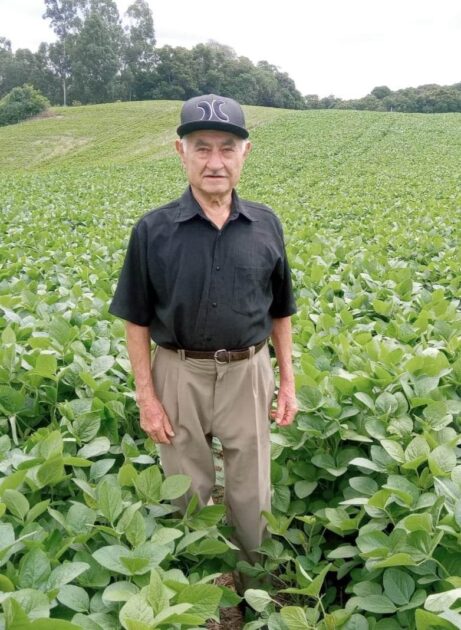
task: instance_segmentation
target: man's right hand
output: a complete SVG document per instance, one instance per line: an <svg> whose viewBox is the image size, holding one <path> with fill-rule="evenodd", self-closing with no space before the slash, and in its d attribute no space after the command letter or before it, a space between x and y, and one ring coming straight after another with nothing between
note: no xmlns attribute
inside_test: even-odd
<svg viewBox="0 0 461 630"><path fill-rule="evenodd" d="M175 435L167 415L160 401L154 397L148 400L138 401L138 405L140 414L140 426L149 436L155 443L167 444L171 444L171 438Z"/></svg>

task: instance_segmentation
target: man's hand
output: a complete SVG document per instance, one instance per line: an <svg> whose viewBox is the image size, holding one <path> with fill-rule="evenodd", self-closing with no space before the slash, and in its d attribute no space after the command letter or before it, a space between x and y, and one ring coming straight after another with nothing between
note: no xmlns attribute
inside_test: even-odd
<svg viewBox="0 0 461 630"><path fill-rule="evenodd" d="M155 443L171 444L171 438L175 435L167 415L162 405L158 399L154 398L150 398L146 400L138 401L138 405L140 414L140 426L149 436Z"/></svg>
<svg viewBox="0 0 461 630"><path fill-rule="evenodd" d="M298 410L298 406L295 394L294 386L281 384L278 392L276 409L271 412L271 417L280 426L286 426L292 423Z"/></svg>

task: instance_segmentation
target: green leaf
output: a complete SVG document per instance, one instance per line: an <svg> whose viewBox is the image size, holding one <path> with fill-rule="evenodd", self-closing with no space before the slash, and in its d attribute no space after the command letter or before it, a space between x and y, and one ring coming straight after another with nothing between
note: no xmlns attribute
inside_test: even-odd
<svg viewBox="0 0 461 630"><path fill-rule="evenodd" d="M427 421L435 430L439 430L450 424L453 420L453 416L449 412L448 407L446 401L439 401L428 404L423 411L423 415Z"/></svg>
<svg viewBox="0 0 461 630"><path fill-rule="evenodd" d="M31 523L35 521L40 515L47 511L51 500L47 499L37 503L31 508L27 514L26 522Z"/></svg>
<svg viewBox="0 0 461 630"><path fill-rule="evenodd" d="M430 612L420 609L415 612L416 630L445 630L456 630L457 626L455 626L448 621L445 620L438 615L434 614Z"/></svg>
<svg viewBox="0 0 461 630"><path fill-rule="evenodd" d="M125 575L142 575L159 565L169 553L169 548L160 546L147 542L131 551L120 545L116 545L106 546L96 550L93 554L94 559L105 568Z"/></svg>
<svg viewBox="0 0 461 630"><path fill-rule="evenodd" d="M123 581L118 581L120 582L115 582L106 587L102 595L103 601L108 602L124 602L128 601L131 597L139 592L139 590L137 586L131 582Z"/></svg>
<svg viewBox="0 0 461 630"><path fill-rule="evenodd" d="M160 626L167 623L170 624L179 624L196 625L201 623L199 616L191 614L189 614L190 604L182 603L184 604L177 604L164 609L154 618L154 627Z"/></svg>
<svg viewBox="0 0 461 630"><path fill-rule="evenodd" d="M207 584L194 584L183 588L178 595L176 600L177 604L186 603L192 604L192 607L187 610L188 614L192 614L200 616L203 620L203 622L215 615L222 595L221 591L218 586Z"/></svg>
<svg viewBox="0 0 461 630"><path fill-rule="evenodd" d="M327 564L322 570L313 580L311 584L305 589L306 594L311 597L318 598L325 578L327 574L330 570L332 566L331 564Z"/></svg>
<svg viewBox="0 0 461 630"><path fill-rule="evenodd" d="M313 411L321 406L323 397L319 389L305 385L297 390L297 398L301 406L301 411Z"/></svg>
<svg viewBox="0 0 461 630"><path fill-rule="evenodd" d="M206 506L188 520L188 525L193 529L199 529L213 527L219 523L224 515L226 509L224 505L216 504L217 505Z"/></svg>
<svg viewBox="0 0 461 630"><path fill-rule="evenodd" d="M37 473L37 478L40 483L40 487L50 486L54 486L60 482L65 478L65 473L63 459L62 455L60 455L48 460L42 464L40 466Z"/></svg>
<svg viewBox="0 0 461 630"><path fill-rule="evenodd" d="M160 497L163 500L171 500L179 498L189 490L191 483L190 477L186 475L181 475L173 475L166 477L161 486Z"/></svg>
<svg viewBox="0 0 461 630"><path fill-rule="evenodd" d="M5 504L7 508L10 512L12 514L23 522L30 508L29 503L26 497L21 493L16 490L10 489L6 489L2 496L2 500Z"/></svg>
<svg viewBox="0 0 461 630"><path fill-rule="evenodd" d="M51 570L50 561L46 553L39 548L35 548L26 553L21 560L19 575L19 587L24 588L39 589L45 585L49 577Z"/></svg>
<svg viewBox="0 0 461 630"><path fill-rule="evenodd" d="M433 475L440 476L449 476L449 474L455 467L457 463L456 455L454 449L446 445L440 445L431 452L428 458L429 467Z"/></svg>
<svg viewBox="0 0 461 630"><path fill-rule="evenodd" d="M312 481L301 480L296 482L294 488L296 496L301 499L305 498L311 495L318 486L318 482Z"/></svg>
<svg viewBox="0 0 461 630"><path fill-rule="evenodd" d="M189 546L188 549L189 553L196 555L200 555L211 556L220 555L226 553L229 549L228 545L221 541L214 539L206 539L194 544Z"/></svg>
<svg viewBox="0 0 461 630"><path fill-rule="evenodd" d="M341 630L369 630L369 625L367 619L363 615L359 614L353 614L345 623L340 626Z"/></svg>
<svg viewBox="0 0 461 630"><path fill-rule="evenodd" d="M90 564L83 562L64 562L53 569L49 577L46 590L51 590L62 587L62 586L71 582L80 575L90 568Z"/></svg>
<svg viewBox="0 0 461 630"><path fill-rule="evenodd" d="M146 541L146 526L145 521L139 511L134 513L133 517L128 525L125 530L125 534L130 544L134 547L136 547L142 544Z"/></svg>
<svg viewBox="0 0 461 630"><path fill-rule="evenodd" d="M97 494L98 508L102 515L112 524L114 523L123 510L122 494L120 486L111 478L106 478L100 482L97 488Z"/></svg>
<svg viewBox="0 0 461 630"><path fill-rule="evenodd" d="M403 519L402 523L406 529L410 532L417 531L425 531L431 534L433 525L432 520L432 515L426 512L421 514L412 514L407 517Z"/></svg>
<svg viewBox="0 0 461 630"><path fill-rule="evenodd" d="M429 596L424 604L424 608L429 611L436 613L440 613L449 609L457 600L461 598L461 588L456 588L450 590L439 593L434 594Z"/></svg>
<svg viewBox="0 0 461 630"><path fill-rule="evenodd" d="M310 630L312 626L308 622L304 611L301 607L291 606L283 606L280 612L282 618L288 629L289 630Z"/></svg>
<svg viewBox="0 0 461 630"><path fill-rule="evenodd" d="M3 410L6 415L12 415L16 414L22 410L25 404L25 398L23 394L19 391L9 386L0 385L0 410L4 409Z"/></svg>
<svg viewBox="0 0 461 630"><path fill-rule="evenodd" d="M374 613L383 614L395 613L397 609L396 607L390 599L384 595L369 595L366 597L358 597L354 598L354 602L363 610Z"/></svg>
<svg viewBox="0 0 461 630"><path fill-rule="evenodd" d="M379 487L375 480L369 477L353 477L349 479L349 483L351 487L362 495L371 496L377 491Z"/></svg>
<svg viewBox="0 0 461 630"><path fill-rule="evenodd" d="M43 352L37 358L35 366L33 371L34 373L46 378L54 378L57 371L57 360L55 355Z"/></svg>
<svg viewBox="0 0 461 630"><path fill-rule="evenodd" d="M334 549L327 554L327 559L341 559L350 558L354 557L358 555L358 548L351 545L341 545L335 549Z"/></svg>
<svg viewBox="0 0 461 630"><path fill-rule="evenodd" d="M159 467L158 466L151 466L139 473L134 482L139 497L149 503L158 503L161 498L162 479Z"/></svg>
<svg viewBox="0 0 461 630"><path fill-rule="evenodd" d="M167 577L164 573L162 578L154 568L151 572L149 584L143 591L146 597L148 602L152 607L155 615L160 613L163 609L168 607L170 598L169 592L165 583ZM184 578L187 586L187 579ZM183 577L182 572L180 577Z"/></svg>
<svg viewBox="0 0 461 630"><path fill-rule="evenodd" d="M53 318L48 327L48 330L51 336L59 342L63 346L67 344L71 340L73 336L73 330L67 321L62 316L58 315Z"/></svg>
<svg viewBox="0 0 461 630"><path fill-rule="evenodd" d="M30 620L39 619L45 617L49 617L50 605L47 596L43 593L35 589L25 588L27 589L21 589L9 594L9 598L13 599L19 604Z"/></svg>
<svg viewBox="0 0 461 630"><path fill-rule="evenodd" d="M90 601L87 592L82 588L78 586L68 584L61 587L57 595L57 598L60 603L70 609L77 612L88 612Z"/></svg>
<svg viewBox="0 0 461 630"><path fill-rule="evenodd" d="M69 510L66 517L66 525L74 534L83 534L89 531L96 519L97 513L81 503L74 503Z"/></svg>
<svg viewBox="0 0 461 630"><path fill-rule="evenodd" d="M95 358L90 367L90 372L95 379L103 375L113 367L115 360L113 356L107 355L103 355Z"/></svg>
<svg viewBox="0 0 461 630"><path fill-rule="evenodd" d="M384 571L383 580L384 592L395 605L402 606L408 604L415 590L415 582L411 576L407 573L398 569L388 569Z"/></svg>
<svg viewBox="0 0 461 630"><path fill-rule="evenodd" d="M381 445L384 449L390 456L391 458L399 463L404 463L405 459L405 455L403 449L399 443L393 440L383 439L381 441Z"/></svg>
<svg viewBox="0 0 461 630"><path fill-rule="evenodd" d="M63 620L59 619L38 619L33 621L22 624L14 624L14 629L11 630L81 630L81 626L76 625L68 621Z"/></svg>
<svg viewBox="0 0 461 630"><path fill-rule="evenodd" d="M375 406L377 413L390 416L396 412L398 408L398 401L395 396L388 392L384 392L376 398Z"/></svg>
<svg viewBox="0 0 461 630"><path fill-rule="evenodd" d="M110 440L106 437L102 436L94 439L90 442L86 444L78 451L78 455L83 458L89 459L103 455L107 453L110 449ZM99 429L99 422L98 420L98 431Z"/></svg>
<svg viewBox="0 0 461 630"><path fill-rule="evenodd" d="M106 459L100 459L94 462L91 466L90 470L89 477L91 481L96 481L105 476L113 466L115 462L115 459L110 458Z"/></svg>
<svg viewBox="0 0 461 630"><path fill-rule="evenodd" d="M156 544L165 545L170 543L179 538L182 538L184 534L181 530L170 527L160 527L155 530L151 538L151 542Z"/></svg>
<svg viewBox="0 0 461 630"><path fill-rule="evenodd" d="M247 589L244 594L244 598L251 607L258 612L263 612L273 600L267 592L263 590L257 589Z"/></svg>
<svg viewBox="0 0 461 630"><path fill-rule="evenodd" d="M385 559L378 562L374 564L374 568L383 568L399 566L414 566L417 564L413 557L409 553L399 552L401 553L396 553L389 556Z"/></svg>
<svg viewBox="0 0 461 630"><path fill-rule="evenodd" d="M396 475L390 475L386 483L382 486L383 488L391 491L408 506L415 504L419 497L419 491L417 487L404 476Z"/></svg>
<svg viewBox="0 0 461 630"><path fill-rule="evenodd" d="M143 596L139 594L136 594L131 597L120 610L119 619L124 629L131 630L149 630L153 628L154 616L153 610L148 604Z"/></svg>
<svg viewBox="0 0 461 630"><path fill-rule="evenodd" d="M88 443L95 439L101 427L101 418L98 412L89 413L83 414L76 419L72 424L72 430L73 434L79 443ZM82 448L78 451L78 455L83 458L90 458L95 449L93 444L93 451L89 448ZM98 454L101 454L101 449L99 449ZM98 445L101 441L101 437L99 439Z"/></svg>

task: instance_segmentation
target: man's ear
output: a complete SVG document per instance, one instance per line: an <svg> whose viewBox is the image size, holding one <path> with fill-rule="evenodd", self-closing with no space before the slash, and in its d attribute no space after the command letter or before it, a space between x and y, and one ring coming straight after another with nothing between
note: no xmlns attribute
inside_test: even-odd
<svg viewBox="0 0 461 630"><path fill-rule="evenodd" d="M247 155L248 156L252 149L252 145L250 141L247 141L245 145L244 152L244 158L246 159Z"/></svg>
<svg viewBox="0 0 461 630"><path fill-rule="evenodd" d="M183 161L184 155L184 148L183 144L180 139L176 139L175 143L175 147L177 152Z"/></svg>

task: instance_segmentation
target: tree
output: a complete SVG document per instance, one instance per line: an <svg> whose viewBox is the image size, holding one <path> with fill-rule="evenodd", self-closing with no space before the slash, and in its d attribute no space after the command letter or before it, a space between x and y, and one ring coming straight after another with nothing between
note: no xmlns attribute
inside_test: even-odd
<svg viewBox="0 0 461 630"><path fill-rule="evenodd" d="M49 104L48 100L37 90L30 85L25 84L21 87L15 87L4 97L0 101L0 126L14 124L38 114L48 108Z"/></svg>
<svg viewBox="0 0 461 630"><path fill-rule="evenodd" d="M176 99L185 100L200 93L196 80L196 76L193 57L191 51L183 47L177 47L165 46L157 50L156 55L156 63L155 68L150 75L149 80L150 85L146 84L148 98L159 99Z"/></svg>
<svg viewBox="0 0 461 630"><path fill-rule="evenodd" d="M124 54L124 67L122 71L122 80L127 85L128 97L130 101L134 93L143 91L141 86L145 83L148 74L152 68L155 61L155 45L156 41L155 36L154 24L151 10L146 0L136 0L133 4L129 6L125 15L129 22L125 28L126 38Z"/></svg>
<svg viewBox="0 0 461 630"><path fill-rule="evenodd" d="M391 94L391 91L389 87L385 86L377 86L371 91L371 95L377 98L378 99L382 99Z"/></svg>
<svg viewBox="0 0 461 630"><path fill-rule="evenodd" d="M107 16L101 15L99 11L93 10L86 18L81 30L74 43L72 59L72 71L74 78L74 92L78 99L85 103L105 102L113 100L116 76L120 66L120 40L117 25L107 20Z"/></svg>
<svg viewBox="0 0 461 630"><path fill-rule="evenodd" d="M81 19L78 12L83 6L82 0L45 0L46 9L43 18L50 20L51 26L58 37L58 44L54 46L52 52L53 66L58 73L62 83L63 101L63 105L67 106L67 83L71 73L70 48L72 40L78 30L81 26Z"/></svg>

